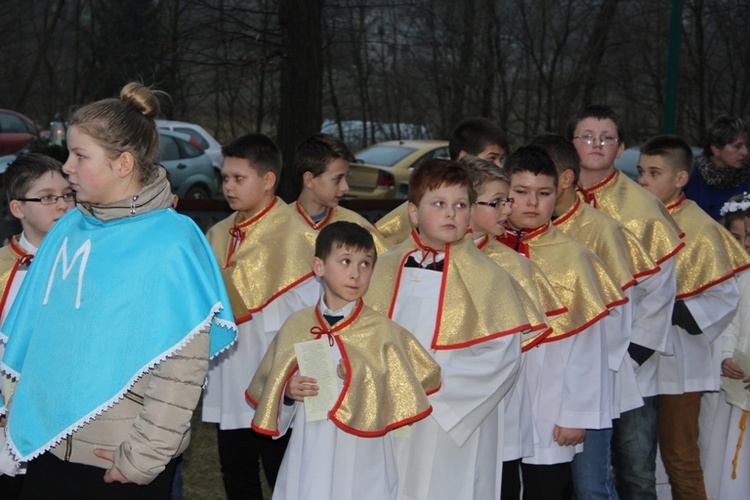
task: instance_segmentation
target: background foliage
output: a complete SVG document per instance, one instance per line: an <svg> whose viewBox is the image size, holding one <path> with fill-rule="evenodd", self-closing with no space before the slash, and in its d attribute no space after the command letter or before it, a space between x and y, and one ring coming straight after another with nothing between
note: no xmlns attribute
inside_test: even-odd
<svg viewBox="0 0 750 500"><path fill-rule="evenodd" d="M426 125L434 138L446 138L457 121L469 115L486 115L510 132L514 147L541 131L561 131L570 115L582 105L593 102L608 103L621 113L628 127L628 143L634 145L661 131L671 1L656 0L218 0L4 0L0 5L0 36L5 55L0 70L0 106L25 112L43 126L57 111L67 115L76 105L115 94L127 80L140 79L169 93L172 100L164 109L165 117L201 123L222 142L249 131L261 130L279 139L285 153L302 137L319 129L323 119ZM707 125L716 115L728 113L749 118L750 96L750 10L745 0L684 0L677 132L693 144L700 145ZM357 149L374 138L370 130L350 147ZM397 126L391 135L406 134Z"/></svg>

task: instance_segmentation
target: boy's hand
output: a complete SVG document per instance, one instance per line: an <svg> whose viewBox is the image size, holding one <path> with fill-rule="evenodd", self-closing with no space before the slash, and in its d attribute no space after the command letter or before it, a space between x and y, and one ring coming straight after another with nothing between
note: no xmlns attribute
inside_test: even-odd
<svg viewBox="0 0 750 500"><path fill-rule="evenodd" d="M117 482L125 484L131 482L126 478L125 478L119 470L114 465L114 451L96 448L93 453L98 457L109 461L113 463L112 467L106 471L103 478L105 483L110 483Z"/></svg>
<svg viewBox="0 0 750 500"><path fill-rule="evenodd" d="M347 379L346 378L346 369L343 358L341 359L337 367L337 375L343 380Z"/></svg>
<svg viewBox="0 0 750 500"><path fill-rule="evenodd" d="M736 379L744 379L745 375L744 371L740 368L733 362L731 358L727 358L722 361L721 367L723 375L729 378Z"/></svg>
<svg viewBox="0 0 750 500"><path fill-rule="evenodd" d="M317 382L316 378L301 376L293 376L286 385L285 394L287 397L296 401L303 402L305 397L314 396L318 395L319 386L315 385Z"/></svg>
<svg viewBox="0 0 750 500"><path fill-rule="evenodd" d="M555 425L553 432L553 440L560 446L573 446L582 443L585 437L586 429L579 429L560 427Z"/></svg>

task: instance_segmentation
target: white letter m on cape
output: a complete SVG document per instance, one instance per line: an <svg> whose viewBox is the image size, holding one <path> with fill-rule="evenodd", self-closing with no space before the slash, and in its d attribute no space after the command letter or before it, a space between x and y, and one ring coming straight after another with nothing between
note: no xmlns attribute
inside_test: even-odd
<svg viewBox="0 0 750 500"><path fill-rule="evenodd" d="M50 275L46 292L43 302L44 306L48 303L48 299L55 277L58 264L62 259L63 266L62 273L62 279L65 280L70 273L79 257L82 257L78 273L78 284L75 308L80 309L80 302L82 286L82 281L89 256L91 247L91 240L86 240L77 250L73 257L72 262L68 263L67 250L68 237L65 238L57 255Z"/></svg>

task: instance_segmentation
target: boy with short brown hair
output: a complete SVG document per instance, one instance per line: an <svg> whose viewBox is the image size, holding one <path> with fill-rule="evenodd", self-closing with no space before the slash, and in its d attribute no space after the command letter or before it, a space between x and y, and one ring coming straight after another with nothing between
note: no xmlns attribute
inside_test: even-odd
<svg viewBox="0 0 750 500"><path fill-rule="evenodd" d="M643 145L638 163L639 183L661 200L683 230L685 247L676 255L677 292L673 311L670 338L674 347L674 356L659 356L657 375L659 394L659 441L661 457L669 477L673 499L706 498L698 441L701 398L704 391L718 391L720 387L720 369L713 343L733 318L739 299L739 289L734 275L750 267L750 258L738 242L694 202L686 198L684 193L692 168L692 151L685 141L675 136L662 135L652 138Z"/></svg>
<svg viewBox="0 0 750 500"><path fill-rule="evenodd" d="M328 224L338 221L348 221L358 224L368 230L373 237L378 254L386 251L390 245L385 239L368 221L358 214L339 205L341 199L349 189L347 178L349 171L349 163L356 158L341 140L329 134L318 133L302 141L297 145L294 160L294 167L302 185L302 190L294 205L298 213L309 226L318 231Z"/></svg>
<svg viewBox="0 0 750 500"><path fill-rule="evenodd" d="M313 265L314 272L323 282L324 291L317 305L295 313L286 321L267 352L245 396L257 406L252 425L258 432L273 436L283 435L293 425L295 429L281 468L276 493L282 498L352 498L377 500L396 498L397 488L392 431L425 418L432 411L427 396L440 387L440 367L409 332L384 316L363 305L362 296L366 293L377 259L374 242L368 231L355 223L340 221L326 226L319 233ZM338 367L336 402L326 409L328 418L308 421L304 407L306 400L324 391L314 377L298 375L297 348L323 339L324 345L316 347ZM314 453L314 466L308 461Z"/></svg>
<svg viewBox="0 0 750 500"><path fill-rule="evenodd" d="M433 159L418 166L411 174L408 209L410 220L416 228L408 239L381 256L365 301L377 311L382 312L411 332L440 364L443 376L442 390L430 397L434 413L410 427L410 437L397 438L395 443L399 478L399 498L498 498L501 486L502 436L498 436L498 428L502 429L502 415L497 406L515 382L520 360L520 333L531 330L546 330L545 319L522 288L504 271L478 249L466 234L475 194L466 170L454 161Z"/></svg>
<svg viewBox="0 0 750 500"><path fill-rule="evenodd" d="M217 423L219 452L227 498L261 498L259 455L270 486L274 485L287 440L272 441L249 428L255 411L243 395L268 347L286 318L297 310L313 305L319 296L320 286L314 278L310 264L312 260L317 233L302 222L293 209L274 194L281 170L281 154L276 144L263 134L255 133L240 137L222 148L224 158L222 172L224 194L234 213L210 229L207 238L219 261L235 315L238 331L237 342L213 359L210 365L203 403L203 421Z"/></svg>

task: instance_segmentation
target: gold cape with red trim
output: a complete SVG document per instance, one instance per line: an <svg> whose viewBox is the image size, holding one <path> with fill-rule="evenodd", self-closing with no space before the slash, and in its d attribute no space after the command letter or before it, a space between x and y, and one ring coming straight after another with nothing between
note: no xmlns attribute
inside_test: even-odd
<svg viewBox="0 0 750 500"><path fill-rule="evenodd" d="M476 247L469 234L461 240L445 246L445 260L436 326L431 346L435 350L461 348L510 334L547 330L546 317L536 306L528 294L511 276L480 250ZM423 248L415 230L411 237L379 257L373 273L369 290L364 300L375 310L391 317L396 300L405 261L410 254Z"/></svg>
<svg viewBox="0 0 750 500"><path fill-rule="evenodd" d="M553 331L545 338L544 342L559 340L581 332L601 319L609 313L609 309L627 302L617 282L600 259L580 243L549 223L521 237L522 241L527 247L529 258L539 266L552 284L559 297L568 308L567 312L552 319L551 324Z"/></svg>
<svg viewBox="0 0 750 500"><path fill-rule="evenodd" d="M615 168L609 177L588 189L578 188L577 192L580 198L626 226L637 237L656 263L660 264L676 253L683 246L680 238L682 231L659 199Z"/></svg>
<svg viewBox="0 0 750 500"><path fill-rule="evenodd" d="M246 398L257 406L251 427L260 433L275 436L279 434L277 424L286 384L297 368L294 344L330 335L337 343L346 367L346 377L343 388L328 416L341 430L363 437L381 436L393 429L418 421L431 413L432 408L426 396L439 389L441 382L441 369L431 356L410 333L391 320L365 306L361 299L350 316L330 328L317 307L306 308L289 317L271 344L246 392Z"/></svg>
<svg viewBox="0 0 750 500"><path fill-rule="evenodd" d="M391 247L399 244L410 238L412 227L408 213L408 203L406 201L384 216L373 225L389 243Z"/></svg>
<svg viewBox="0 0 750 500"><path fill-rule="evenodd" d="M380 234L376 228L363 217L354 211L338 206L332 209L328 208L325 217L320 221L316 225L297 200L292 205L301 218L314 230L319 231L329 224L340 221L352 222L368 230L372 236L375 244L376 253L381 254L388 250L392 245Z"/></svg>
<svg viewBox="0 0 750 500"><path fill-rule="evenodd" d="M726 229L713 219L694 202L682 195L679 200L667 208L685 233L684 240L685 246L677 255L676 265L677 287L676 299L681 299L698 294L707 289L732 277L736 274L750 267L750 257L744 249Z"/></svg>
<svg viewBox="0 0 750 500"><path fill-rule="evenodd" d="M660 268L651 257L635 235L622 224L577 198L570 210L553 221L553 225L582 244L602 259L623 290L635 285L637 281L658 272Z"/></svg>
<svg viewBox="0 0 750 500"><path fill-rule="evenodd" d="M27 254L19 244L19 234L12 237L9 244L0 248L0 289L2 293L0 301L0 315L4 309L10 287L21 261Z"/></svg>
<svg viewBox="0 0 750 500"><path fill-rule="evenodd" d="M292 208L277 197L268 207L251 219L235 225L236 213L219 222L208 231L206 236L219 262L237 323L249 320L252 314L259 311L280 295L312 276L312 263L317 233L301 221ZM242 238L240 245L232 252L233 239L230 231L235 232Z"/></svg>
<svg viewBox="0 0 750 500"><path fill-rule="evenodd" d="M536 305L538 310L544 312L548 318L563 314L567 309L555 292L553 287L541 269L532 261L516 252L497 240L486 236L477 243L477 247L510 274L529 295ZM545 331L534 331L524 334L522 338L522 350L527 350L542 341L552 330Z"/></svg>

